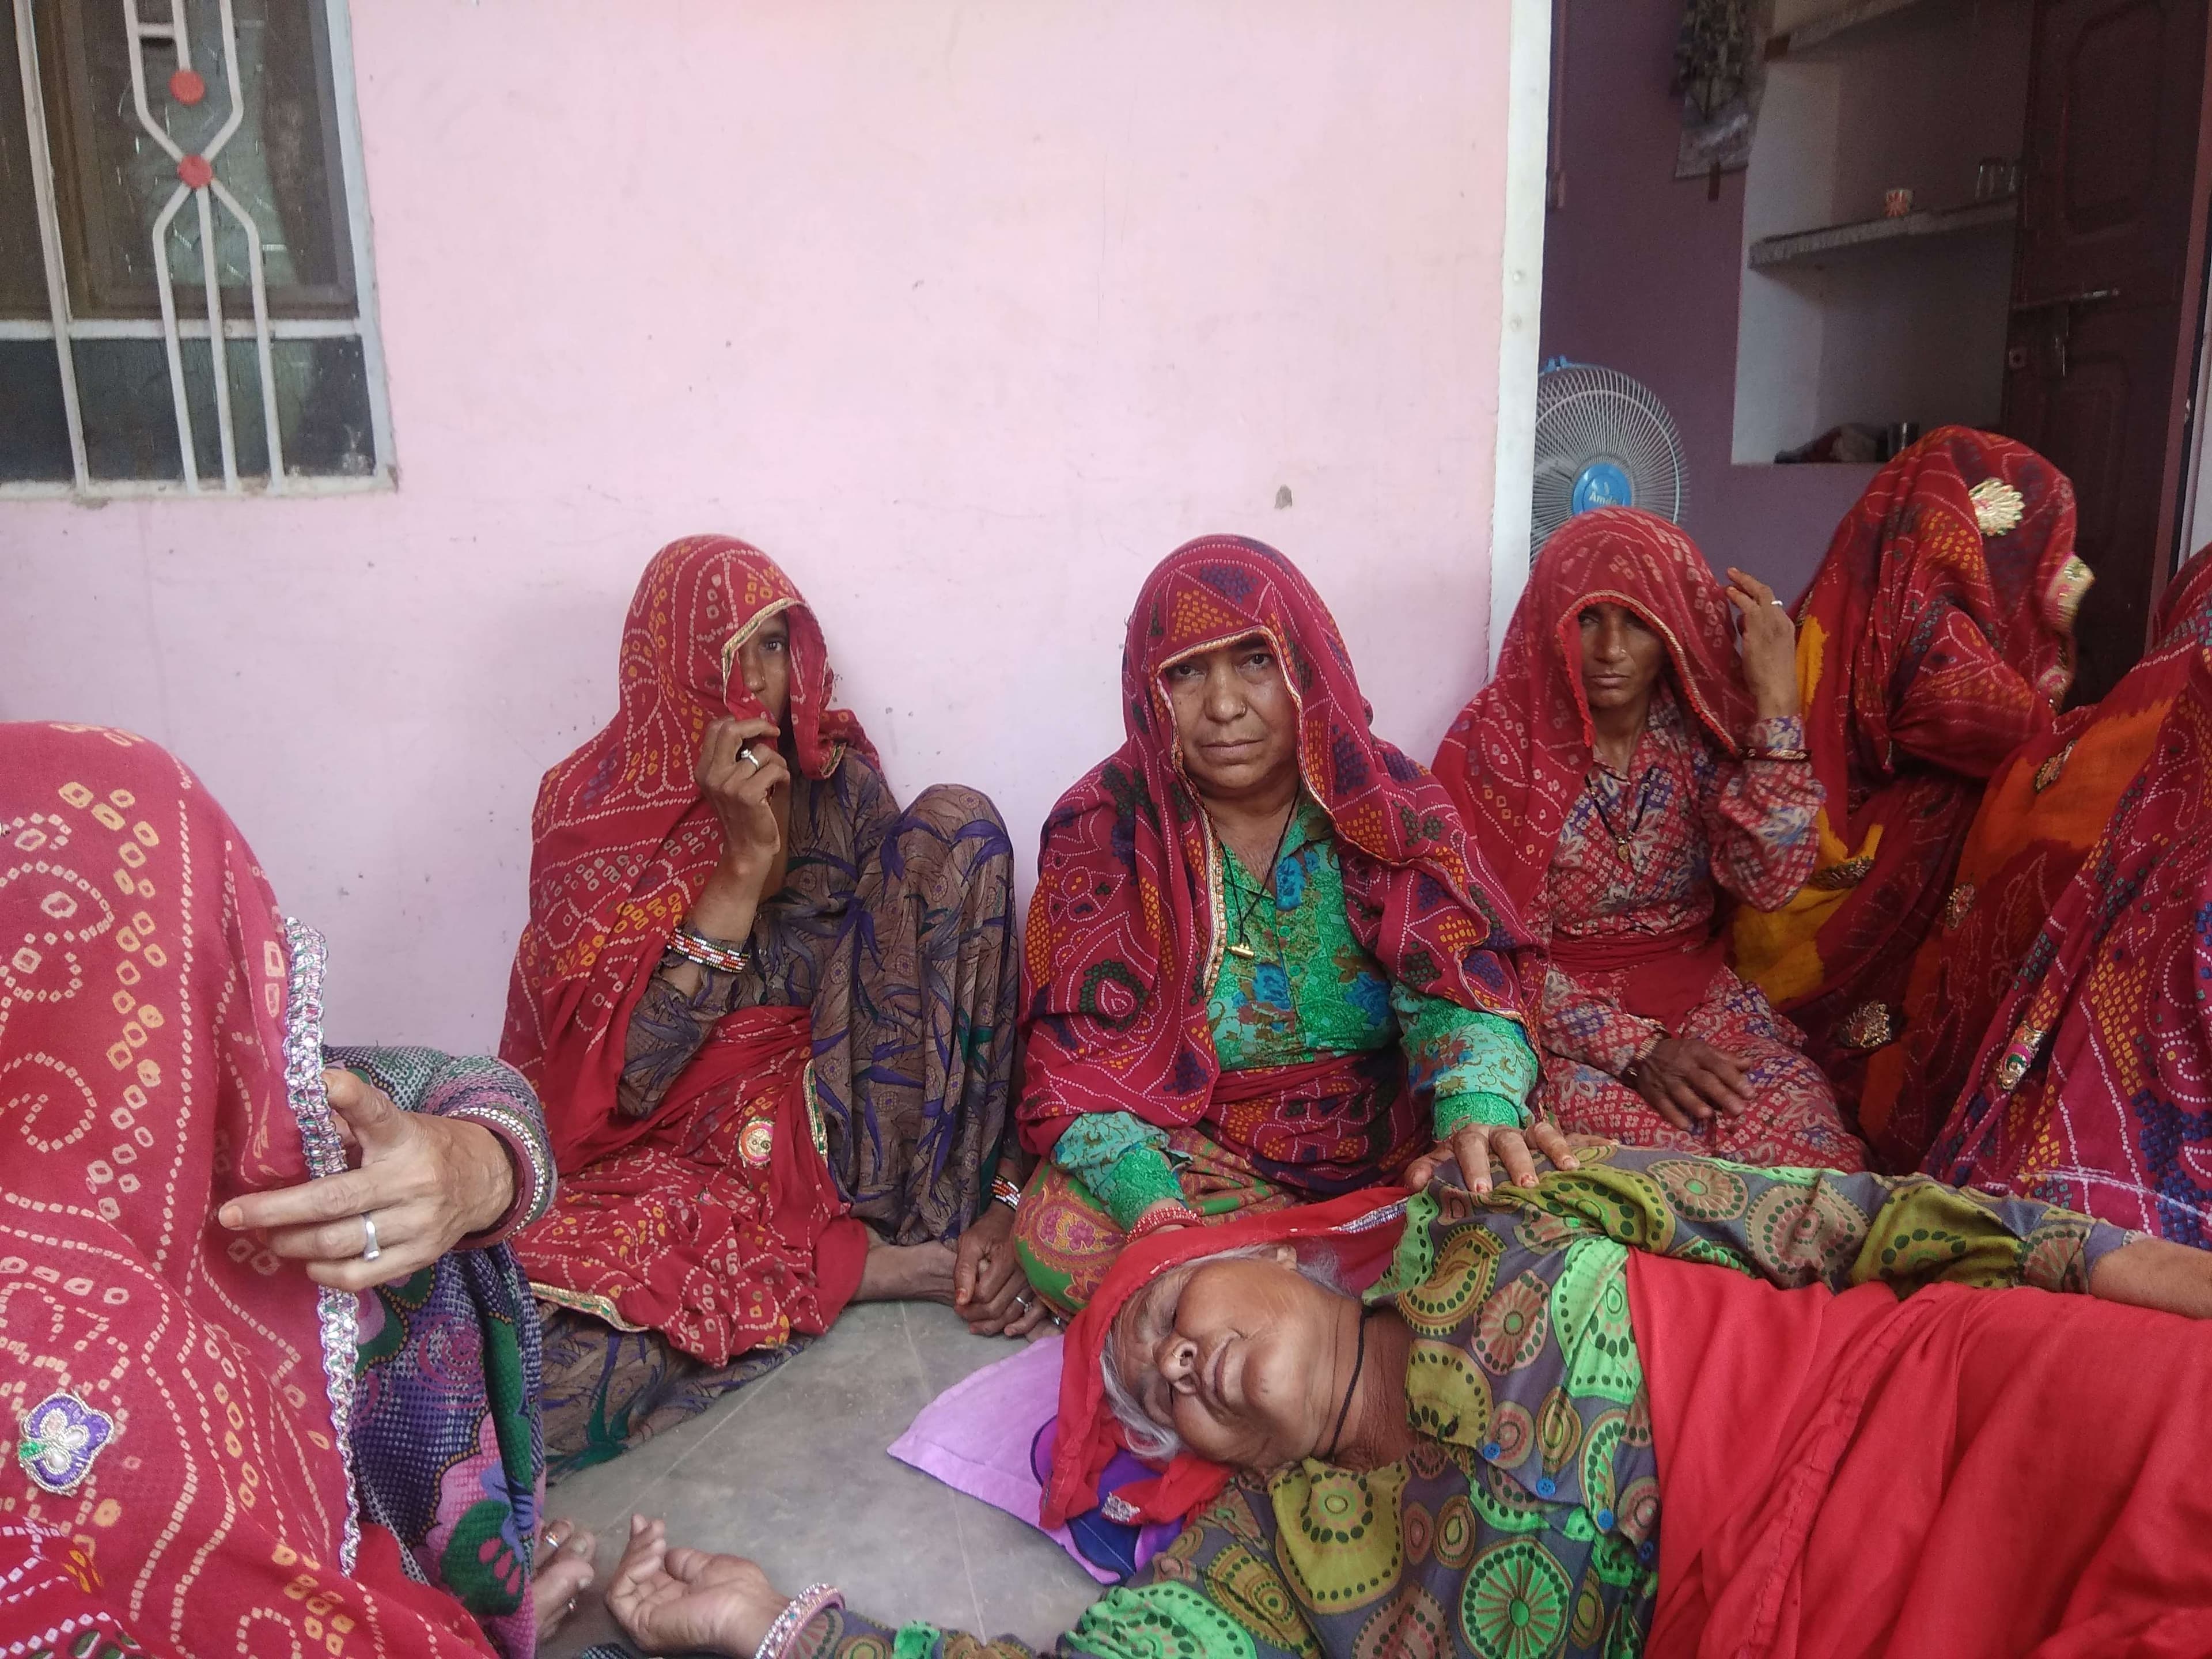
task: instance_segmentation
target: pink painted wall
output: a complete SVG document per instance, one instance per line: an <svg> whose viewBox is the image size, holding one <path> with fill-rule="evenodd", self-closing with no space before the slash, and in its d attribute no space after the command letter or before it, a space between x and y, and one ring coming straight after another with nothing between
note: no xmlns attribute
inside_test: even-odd
<svg viewBox="0 0 2212 1659"><path fill-rule="evenodd" d="M1744 173L1723 174L1718 201L1708 201L1706 181L1673 179L1680 102L1668 89L1680 0L1565 0L1565 80L1557 114L1565 180L1565 204L1547 213L1541 352L1610 366L1644 381L1668 407L1683 436L1687 476L1686 526L1717 568L1734 564L1761 574L1786 596L1797 594L1813 574L1838 520L1874 474L1871 466L1737 466L1731 464L1740 288L1743 268Z"/></svg>
<svg viewBox="0 0 2212 1659"><path fill-rule="evenodd" d="M233 810L289 907L332 936L334 1031L468 1047L494 1042L524 896L529 808L538 775L612 712L615 642L635 576L654 547L688 531L730 530L776 553L817 605L845 683L902 791L957 778L994 794L1027 860L1050 800L1120 739L1116 680L1121 623L1143 571L1182 538L1220 527L1259 534L1299 559L1337 610L1385 732L1425 757L1483 661L1501 260L1506 6L1453 0L1160 0L1097 8L1075 0L367 0L353 8L356 65L401 481L396 494L316 501L0 504L0 716L106 720L148 732L183 753Z"/></svg>

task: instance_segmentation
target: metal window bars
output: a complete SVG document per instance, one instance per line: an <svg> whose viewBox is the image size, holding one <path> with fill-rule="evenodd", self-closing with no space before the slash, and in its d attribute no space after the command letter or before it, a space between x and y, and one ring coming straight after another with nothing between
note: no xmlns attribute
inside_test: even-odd
<svg viewBox="0 0 2212 1659"><path fill-rule="evenodd" d="M389 410L375 318L374 289L346 0L317 0L327 11L332 87L357 303L350 318L271 319L262 228L216 173L216 162L245 118L245 102L234 0L216 0L228 109L221 126L198 152L187 152L154 115L149 96L146 52L149 43L166 44L175 54L171 95L196 103L206 83L195 70L186 0L166 0L167 19L148 20L138 0L119 0L129 44L133 112L138 126L174 163L179 181L150 226L160 319L74 317L38 52L33 0L13 0L33 191L51 317L47 323L0 319L0 339L52 339L56 351L73 473L70 483L0 483L0 496L67 492L87 496L210 492L201 471L183 354L183 341L206 339L222 461L221 492L240 495L258 483L270 493L329 493L390 486L394 476ZM181 462L182 479L94 478L90 470L73 341L155 337L164 344ZM278 339L325 339L355 337L361 343L375 459L368 475L287 473L274 349ZM254 344L268 471L265 482L240 475L226 343L240 339ZM172 229L189 200L196 214L205 301L205 319L179 318L169 254ZM216 239L217 205L245 235L252 321L225 316Z"/></svg>

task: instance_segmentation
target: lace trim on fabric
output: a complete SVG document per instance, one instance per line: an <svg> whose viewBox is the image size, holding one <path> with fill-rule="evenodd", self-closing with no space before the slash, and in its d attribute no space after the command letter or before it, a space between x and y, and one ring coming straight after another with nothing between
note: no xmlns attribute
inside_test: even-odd
<svg viewBox="0 0 2212 1659"><path fill-rule="evenodd" d="M323 1010L321 997L328 947L321 934L294 918L284 917L289 967L283 1046L286 1096L300 1129L309 1172L317 1179L343 1172L348 1164L323 1084ZM332 1429L345 1477L344 1519L337 1565L344 1574L353 1571L361 1534L350 1430L356 1375L358 1302L353 1293L321 1286L318 1291L318 1318Z"/></svg>

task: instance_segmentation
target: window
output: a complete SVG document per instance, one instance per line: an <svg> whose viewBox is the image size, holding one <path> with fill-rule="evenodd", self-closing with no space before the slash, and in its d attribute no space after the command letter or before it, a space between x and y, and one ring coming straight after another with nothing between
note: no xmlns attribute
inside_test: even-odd
<svg viewBox="0 0 2212 1659"><path fill-rule="evenodd" d="M0 0L0 494L307 493L388 485L394 467L374 297L345 0Z"/></svg>

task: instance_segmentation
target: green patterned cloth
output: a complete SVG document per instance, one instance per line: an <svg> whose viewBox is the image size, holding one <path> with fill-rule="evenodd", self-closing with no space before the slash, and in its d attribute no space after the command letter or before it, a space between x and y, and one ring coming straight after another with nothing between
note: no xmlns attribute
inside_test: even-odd
<svg viewBox="0 0 2212 1659"><path fill-rule="evenodd" d="M1938 1281L2083 1291L2095 1261L2130 1236L2088 1218L2025 1200L1984 1199L1924 1179L1742 1166L1656 1151L1597 1146L1577 1171L1548 1174L1534 1192L1506 1186L1480 1200L1438 1186L1413 1199L1393 1267L1367 1299L1394 1304L1415 1336L1406 1378L1411 1419L1422 1437L1405 1460L1362 1473L1308 1460L1267 1478L1243 1474L1129 1585L1107 1593L1056 1645L1070 1659L1364 1659L1395 1650L1486 1659L1630 1659L1641 1652L1658 1583L1659 1464L1629 1307L1626 1270L1632 1247L1739 1271L1786 1287L1887 1281L1903 1291ZM818 1617L798 1645L798 1659L1019 1659L1029 1649L913 1624L893 1629L846 1610Z"/></svg>
<svg viewBox="0 0 2212 1659"><path fill-rule="evenodd" d="M1540 1065L1522 1030L1512 1022L1391 983L1381 964L1358 945L1349 922L1334 828L1320 804L1303 793L1286 828L1271 894L1222 842L1217 865L1226 943L1207 1006L1217 1056L1224 1071L1240 1071L1304 1063L1323 1055L1374 1052L1397 1042L1405 1050L1410 1088L1433 1093L1435 1127L1440 1139L1467 1121L1518 1126ZM1058 1166L1077 1176L1124 1230L1153 1204L1181 1199L1162 1131L1124 1112L1087 1116L1064 1132L1052 1155Z"/></svg>

